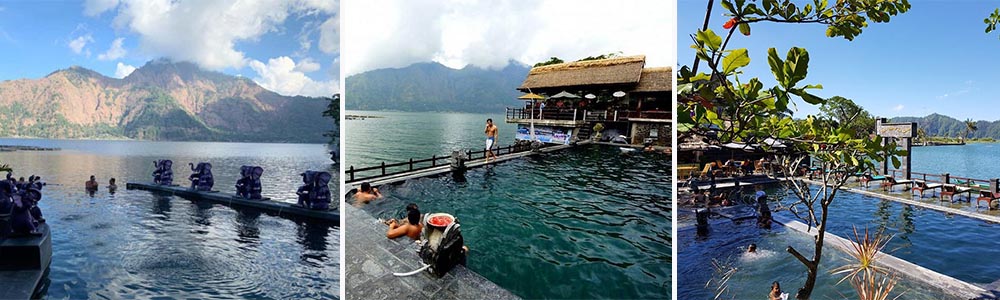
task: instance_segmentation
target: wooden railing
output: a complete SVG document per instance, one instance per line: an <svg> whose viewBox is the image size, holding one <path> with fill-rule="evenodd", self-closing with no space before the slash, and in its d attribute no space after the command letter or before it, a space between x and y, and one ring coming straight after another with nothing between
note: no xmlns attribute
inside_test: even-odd
<svg viewBox="0 0 1000 300"><path fill-rule="evenodd" d="M407 161L396 163L389 163L383 162L376 166L357 168L350 166L345 172L346 178L345 183L351 183L369 180L382 177L395 175L449 165L451 161L451 155L435 155L430 158L422 159L415 159L411 158ZM493 148L493 153L498 156L512 154L531 150L530 145L515 145L511 145ZM465 154L469 161L479 159L485 159L488 151L485 149L475 151L467 150ZM544 144L541 148L552 146L549 144Z"/></svg>
<svg viewBox="0 0 1000 300"><path fill-rule="evenodd" d="M547 108L541 110L536 107L531 109L523 108L512 108L508 107L506 110L506 120L517 119L561 120L578 121L592 121L609 122L625 121L631 118L656 119L663 119L667 120L672 118L672 112L668 111L641 111L619 110L595 110L573 109Z"/></svg>
<svg viewBox="0 0 1000 300"><path fill-rule="evenodd" d="M954 176L947 174L935 174L916 172L911 172L911 179L915 180L919 180L932 183L957 184L979 188L987 187L991 184L991 179L982 179ZM902 175L902 170L893 169L889 172L895 179L897 174Z"/></svg>

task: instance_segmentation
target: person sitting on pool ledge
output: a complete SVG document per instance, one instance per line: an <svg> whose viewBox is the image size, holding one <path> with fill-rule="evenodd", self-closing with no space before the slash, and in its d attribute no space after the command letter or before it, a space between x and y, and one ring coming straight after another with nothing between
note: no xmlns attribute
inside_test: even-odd
<svg viewBox="0 0 1000 300"><path fill-rule="evenodd" d="M389 228L385 236L390 239L394 239L399 237L406 236L413 240L419 240L422 229L420 222L421 214L414 204L414 209L407 209L407 219L405 223L401 224L395 219L390 220L388 223Z"/></svg>
<svg viewBox="0 0 1000 300"><path fill-rule="evenodd" d="M369 182L363 182L357 192L353 196L355 199L357 205L365 204L374 200L382 197L382 195L377 188L373 188Z"/></svg>
<svg viewBox="0 0 1000 300"><path fill-rule="evenodd" d="M98 189L99 184L98 184L94 175L90 175L90 180L85 183L86 189L89 191L94 191Z"/></svg>

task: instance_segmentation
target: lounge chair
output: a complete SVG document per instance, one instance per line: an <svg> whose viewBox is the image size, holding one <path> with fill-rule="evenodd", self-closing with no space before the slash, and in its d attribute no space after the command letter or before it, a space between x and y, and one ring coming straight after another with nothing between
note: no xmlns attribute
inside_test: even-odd
<svg viewBox="0 0 1000 300"><path fill-rule="evenodd" d="M940 193L940 197L942 201L945 200L945 196L954 203L954 195L965 193L969 193L967 198L971 200L971 194L974 189L970 187L966 187L950 184L946 184L942 186L942 190Z"/></svg>
<svg viewBox="0 0 1000 300"><path fill-rule="evenodd" d="M885 176L885 180L881 183L881 187L882 187L884 191L891 192L893 187L897 185L910 185L912 186L913 181L911 180L896 180L894 177L890 176Z"/></svg>
<svg viewBox="0 0 1000 300"><path fill-rule="evenodd" d="M987 205L986 205L988 209L992 209L991 203L995 200L1000 199L1000 193L995 193L988 191L980 191L980 197L977 198L977 207L979 206L979 202L983 201L987 201Z"/></svg>
<svg viewBox="0 0 1000 300"><path fill-rule="evenodd" d="M920 193L920 197L923 198L923 193L927 190L931 190L932 192L932 197L933 195L933 190L935 189L942 188L944 184L936 183L928 184L927 182L923 181L914 181L911 190L914 191L919 191Z"/></svg>
<svg viewBox="0 0 1000 300"><path fill-rule="evenodd" d="M864 174L859 175L859 179L862 185L866 188L870 187L870 182L875 181L885 181L887 176L883 176L879 175L874 176L868 173L864 173Z"/></svg>

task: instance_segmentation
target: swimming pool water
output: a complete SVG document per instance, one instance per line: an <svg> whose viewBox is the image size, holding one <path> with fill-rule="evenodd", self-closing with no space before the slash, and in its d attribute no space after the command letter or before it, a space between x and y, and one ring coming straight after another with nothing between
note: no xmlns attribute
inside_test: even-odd
<svg viewBox="0 0 1000 300"><path fill-rule="evenodd" d="M364 208L378 218L400 218L406 204L412 202L418 204L423 212L446 212L457 216L461 223L466 244L471 248L468 264L469 268L521 297L534 298L670 298L671 280L671 173L670 156L656 153L622 153L615 147L592 145L508 161L489 167L472 169L467 173L465 182L457 182L449 176L414 179L400 184L380 187L385 197L369 204Z"/></svg>

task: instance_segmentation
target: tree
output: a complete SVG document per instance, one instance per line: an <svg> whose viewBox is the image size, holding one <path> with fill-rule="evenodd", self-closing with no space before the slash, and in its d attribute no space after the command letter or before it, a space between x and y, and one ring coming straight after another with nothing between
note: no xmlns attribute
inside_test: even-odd
<svg viewBox="0 0 1000 300"><path fill-rule="evenodd" d="M998 24L1000 24L1000 8L998 8L986 18L984 19L984 23L987 24L985 31L987 34L992 32L996 29Z"/></svg>
<svg viewBox="0 0 1000 300"><path fill-rule="evenodd" d="M558 58L559 57L551 57L548 61L542 62L537 63L533 65L533 67L537 67L549 65L560 64L565 62L563 60Z"/></svg>
<svg viewBox="0 0 1000 300"><path fill-rule="evenodd" d="M826 102L820 106L820 111L823 112L824 116L833 120L839 124L855 131L855 137L862 138L867 137L869 133L874 132L875 128L875 118L862 107L853 102L852 100L838 96L834 96L826 100Z"/></svg>
<svg viewBox="0 0 1000 300"><path fill-rule="evenodd" d="M975 122L974 122L971 118L964 121L965 125L965 131L962 137L962 141L964 142L966 138L969 138L971 133L977 131L978 129L977 123Z"/></svg>
<svg viewBox="0 0 1000 300"><path fill-rule="evenodd" d="M338 144L339 140L339 130L340 110L340 106L341 98L339 92L331 97L327 98L329 102L327 109L323 112L323 116L332 118L335 126L334 129L323 135L331 138L329 144Z"/></svg>
<svg viewBox="0 0 1000 300"><path fill-rule="evenodd" d="M582 61L597 60L613 58L620 57L622 54L621 50L620 52L616 52L594 56L589 56L579 60L576 61Z"/></svg>
<svg viewBox="0 0 1000 300"><path fill-rule="evenodd" d="M809 116L799 122L787 113L790 104L797 99L813 105L823 105L826 100L810 94L809 90L823 88L818 84L801 84L806 79L810 57L805 48L792 47L783 59L773 47L767 50L767 61L778 85L766 88L758 78L741 79L742 70L751 62L747 48L726 49L736 30L745 35L750 35L752 24L760 22L787 23L811 23L827 25L826 36L853 40L870 22L879 23L889 22L891 16L906 12L911 7L907 0L868 1L864 0L840 0L831 5L826 1L818 0L800 7L790 1L764 0L748 3L744 0L723 0L721 5L732 18L722 26L729 31L724 39L710 29L700 30L691 35L697 61L704 61L710 69L709 73L693 71L686 65L678 71L678 122L690 125L692 130L719 143L737 142L758 143L767 138L784 139L796 154L778 156L780 164L789 178L786 183L798 199L789 205L794 213L817 230L812 258L807 258L791 246L786 250L804 265L808 271L806 281L796 294L796 299L809 299L817 277L823 249L829 207L839 190L854 174L875 169L877 163L889 158L897 168L900 164L898 156L904 154L893 142L882 144L882 138L858 138L859 132L825 117ZM808 156L822 169L835 172L824 172L817 187L800 177L793 177Z"/></svg>
<svg viewBox="0 0 1000 300"><path fill-rule="evenodd" d="M917 129L917 134L916 132L917 137L917 141L918 139L920 143L926 145L927 141L927 133L925 129L921 127Z"/></svg>

